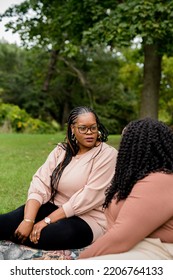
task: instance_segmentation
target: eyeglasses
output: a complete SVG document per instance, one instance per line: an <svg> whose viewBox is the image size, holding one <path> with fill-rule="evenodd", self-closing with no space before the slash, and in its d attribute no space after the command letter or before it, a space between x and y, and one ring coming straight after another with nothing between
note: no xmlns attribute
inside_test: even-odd
<svg viewBox="0 0 173 280"><path fill-rule="evenodd" d="M98 128L97 125L93 125L89 127L85 126L78 126L77 128L80 134L86 134L88 131L89 130L93 133L97 133L98 132Z"/></svg>

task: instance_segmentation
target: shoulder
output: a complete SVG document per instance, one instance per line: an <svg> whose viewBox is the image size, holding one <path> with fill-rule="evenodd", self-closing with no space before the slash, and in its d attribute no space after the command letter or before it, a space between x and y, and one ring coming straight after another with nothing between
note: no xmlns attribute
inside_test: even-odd
<svg viewBox="0 0 173 280"><path fill-rule="evenodd" d="M101 144L101 150L111 154L112 153L115 155L117 155L118 151L112 146L111 146L108 144L104 142Z"/></svg>
<svg viewBox="0 0 173 280"><path fill-rule="evenodd" d="M162 172L153 172L151 173L142 179L138 181L138 183L143 182L148 183L150 182L161 184L164 182L168 182L168 181L172 182L173 180L173 174L169 174Z"/></svg>
<svg viewBox="0 0 173 280"><path fill-rule="evenodd" d="M99 146L95 147L93 150L93 156L97 158L99 161L99 159L106 160L107 158L108 162L110 160L116 160L118 152L115 148L105 143L106 142L101 142Z"/></svg>
<svg viewBox="0 0 173 280"><path fill-rule="evenodd" d="M64 144L62 143L58 143L54 149L52 150L51 154L54 154L54 156L59 157L60 155L64 155L66 151L66 148Z"/></svg>
<svg viewBox="0 0 173 280"><path fill-rule="evenodd" d="M141 190L142 191L149 192L152 190L156 193L162 192L163 188L166 190L171 189L173 192L173 174L168 174L160 172L154 172L156 173L151 173L144 178L140 180L135 184L133 189L135 189L131 191L137 192Z"/></svg>

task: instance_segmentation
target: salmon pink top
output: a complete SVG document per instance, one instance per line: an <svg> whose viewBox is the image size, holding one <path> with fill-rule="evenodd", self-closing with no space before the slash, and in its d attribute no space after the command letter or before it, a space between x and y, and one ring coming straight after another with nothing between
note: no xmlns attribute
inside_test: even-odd
<svg viewBox="0 0 173 280"><path fill-rule="evenodd" d="M159 238L162 242L173 243L173 174L165 174L160 172L158 173L152 173L143 179L142 179L135 184L129 196L124 200L122 200L116 204L114 199L108 208L105 212L108 220L108 231L85 250L81 253L80 258L87 258L100 255L114 254L119 253L126 252L146 237L155 238Z"/></svg>

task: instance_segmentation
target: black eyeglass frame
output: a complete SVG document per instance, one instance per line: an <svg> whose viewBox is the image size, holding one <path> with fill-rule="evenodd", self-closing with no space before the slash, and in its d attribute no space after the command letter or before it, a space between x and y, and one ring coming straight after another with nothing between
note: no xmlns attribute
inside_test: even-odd
<svg viewBox="0 0 173 280"><path fill-rule="evenodd" d="M90 132L94 134L98 132L98 125L96 124L89 127L85 126L75 126L75 125L73 126L77 128L79 133L81 134L85 134L89 131L88 130L92 131ZM83 130L81 132L81 129L85 129ZM92 130L93 128L94 130L95 131Z"/></svg>

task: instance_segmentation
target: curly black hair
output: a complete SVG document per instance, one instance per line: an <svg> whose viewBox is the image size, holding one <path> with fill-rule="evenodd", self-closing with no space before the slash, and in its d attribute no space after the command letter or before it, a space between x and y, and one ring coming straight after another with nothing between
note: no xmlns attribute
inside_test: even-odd
<svg viewBox="0 0 173 280"><path fill-rule="evenodd" d="M158 172L173 173L173 133L172 129L162 122L149 118L144 118L144 119L133 121L128 124L123 131L121 142L120 142L115 172L114 176L112 180L111 185L106 191L106 196L105 201L103 205L104 208L107 208L112 199L115 198L117 202L126 198L130 193L133 187L137 181L145 177L150 173L154 172Z"/></svg>
<svg viewBox="0 0 173 280"><path fill-rule="evenodd" d="M77 118L80 114L91 113L95 116L96 122L100 133L97 140L101 142L106 142L108 139L108 131L105 127L100 121L98 116L97 115L94 110L89 107L84 106L80 106L75 108L70 112L67 122L67 132L65 141L61 144L62 148L66 151L65 156L63 160L54 170L51 177L51 200L54 201L54 198L57 192L58 184L62 174L65 168L70 162L73 156L74 156L78 153L79 147L76 141L72 136L72 134L71 125L74 124Z"/></svg>

